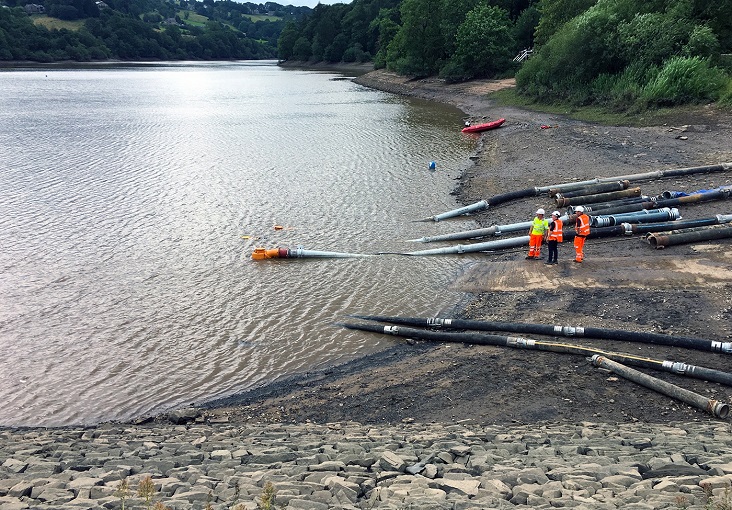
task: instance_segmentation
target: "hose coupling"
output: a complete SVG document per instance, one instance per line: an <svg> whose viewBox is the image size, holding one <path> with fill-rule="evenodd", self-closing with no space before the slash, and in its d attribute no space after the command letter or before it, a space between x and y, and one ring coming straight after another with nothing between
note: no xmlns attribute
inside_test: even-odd
<svg viewBox="0 0 732 510"><path fill-rule="evenodd" d="M689 368L687 364L680 362L667 361L663 361L663 367L670 370L671 372L679 374L685 374Z"/></svg>
<svg viewBox="0 0 732 510"><path fill-rule="evenodd" d="M622 223L621 225L623 226L625 235L631 235L633 234L632 225L633 224L627 223Z"/></svg>
<svg viewBox="0 0 732 510"><path fill-rule="evenodd" d="M435 327L439 328L443 326L447 326L449 327L451 325L452 321L451 319L446 319L435 317L433 318L428 318L427 321L427 325L431 327Z"/></svg>
<svg viewBox="0 0 732 510"><path fill-rule="evenodd" d="M564 336L584 336L584 328L581 327L565 326L561 328L561 331ZM555 327L555 331L557 331L556 329Z"/></svg>
<svg viewBox="0 0 732 510"><path fill-rule="evenodd" d="M732 342L723 342L711 341L711 351L717 351L725 353L729 353L732 354Z"/></svg>
<svg viewBox="0 0 732 510"><path fill-rule="evenodd" d="M709 399L707 410L712 414L717 417L724 419L729 415L729 405L723 402Z"/></svg>
<svg viewBox="0 0 732 510"><path fill-rule="evenodd" d="M521 337L507 337L506 345L518 348L533 348L537 342L535 340Z"/></svg>
<svg viewBox="0 0 732 510"><path fill-rule="evenodd" d="M399 334L399 327L397 326L384 326L384 333L387 334L398 336Z"/></svg>

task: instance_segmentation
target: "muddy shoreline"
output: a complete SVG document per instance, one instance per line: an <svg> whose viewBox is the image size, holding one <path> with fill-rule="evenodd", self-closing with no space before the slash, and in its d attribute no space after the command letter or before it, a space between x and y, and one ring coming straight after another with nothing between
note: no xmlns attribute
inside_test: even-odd
<svg viewBox="0 0 732 510"><path fill-rule="evenodd" d="M629 422L661 423L718 420L711 415L597 368L581 357L457 344L431 344L395 339L394 348L321 372L292 377L246 393L207 404L207 413L235 422L329 422L349 420L367 424L396 423L403 421L490 424L532 423ZM487 320L599 327L693 336L721 342L732 342L732 241L726 240L655 250L636 237L587 242L585 264L572 264L572 243L561 244L558 266L524 260L524 250L509 250L466 265L451 287L466 294L463 317ZM502 128L481 135L472 165L465 170L454 193L466 205L497 194L537 186L672 168L684 168L732 161L732 118L703 107L692 117L682 114L670 124L643 128L595 125L560 116L495 105L485 94L513 83L509 80L448 85L436 79L410 80L385 71L375 71L356 77L355 82L377 89L447 103L462 109L473 122L503 117L508 120ZM645 344L576 339L594 347L729 371L729 355ZM481 227L530 220L536 207L556 208L549 197L531 197L473 215ZM693 191L732 184L732 174L726 172L640 183L644 194L655 196L665 190ZM732 388L661 372L651 375L719 401L732 403ZM711 202L682 208L685 220L732 212L730 202Z"/></svg>

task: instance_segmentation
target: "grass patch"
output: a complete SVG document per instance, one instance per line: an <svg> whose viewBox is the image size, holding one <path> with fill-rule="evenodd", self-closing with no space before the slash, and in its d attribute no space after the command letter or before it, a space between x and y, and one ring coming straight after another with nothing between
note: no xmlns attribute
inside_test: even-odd
<svg viewBox="0 0 732 510"><path fill-rule="evenodd" d="M554 103L548 104L538 103L517 94L515 88L508 88L492 93L489 97L501 105L518 107L538 112L561 115L577 120L605 125L643 127L665 125L680 125L698 123L700 118L706 118L717 113L732 114L732 108L725 105L685 105L667 108L650 109L639 113L614 112L600 106L578 106L567 103Z"/></svg>
<svg viewBox="0 0 732 510"><path fill-rule="evenodd" d="M263 21L272 21L270 22L278 21L282 20L282 18L277 16L261 15L246 15L243 17L248 17L252 22Z"/></svg>
<svg viewBox="0 0 732 510"><path fill-rule="evenodd" d="M194 12L190 11L182 10L177 11L177 15L180 19L182 21L193 26L203 27L209 21L208 17L200 15Z"/></svg>
<svg viewBox="0 0 732 510"><path fill-rule="evenodd" d="M50 30L55 30L66 29L70 31L78 31L84 24L84 20L79 20L67 21L56 18L53 18L46 15L33 15L32 19L35 25L43 26Z"/></svg>

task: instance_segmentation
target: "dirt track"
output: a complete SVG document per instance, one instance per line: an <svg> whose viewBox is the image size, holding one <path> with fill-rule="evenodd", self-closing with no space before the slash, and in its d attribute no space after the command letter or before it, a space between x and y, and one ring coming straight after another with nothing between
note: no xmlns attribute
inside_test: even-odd
<svg viewBox="0 0 732 510"><path fill-rule="evenodd" d="M600 421L612 423L637 420L654 423L714 419L704 412L593 367L582 357L456 344L433 345L404 343L396 348L328 371L284 382L227 401L214 412L228 415L231 421L353 421L375 423L409 420L432 422L522 423ZM561 244L558 266L524 260L525 249L484 256L485 260L467 267L452 285L470 297L463 314L465 318L601 327L683 335L725 342L732 340L732 239L655 250L637 237L587 241L585 264L574 264L572 243ZM367 86L444 102L460 107L475 122L503 117L508 120L502 128L482 134L473 167L466 169L455 194L466 205L499 193L577 180L732 162L732 117L704 107L693 117L670 119L668 125L643 128L599 126L551 115L493 105L483 94L512 82L478 82L448 86L438 80L409 81L389 73L376 71L357 79ZM732 356L643 344L576 339L574 343L730 371ZM474 215L483 226L530 220L536 207L557 208L547 196L515 201ZM690 191L732 184L732 172L639 183L645 195L656 195L665 190ZM712 398L732 403L732 387L656 372L657 377ZM732 202L711 202L681 208L685 220L732 213Z"/></svg>

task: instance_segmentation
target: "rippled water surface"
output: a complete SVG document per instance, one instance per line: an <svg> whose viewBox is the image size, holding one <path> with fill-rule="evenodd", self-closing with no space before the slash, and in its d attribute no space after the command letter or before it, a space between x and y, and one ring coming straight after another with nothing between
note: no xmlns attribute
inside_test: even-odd
<svg viewBox="0 0 732 510"><path fill-rule="evenodd" d="M350 313L432 315L451 309L460 297L446 289L464 261L453 257L409 257L390 255L343 259L251 260L253 247L302 246L306 249L364 254L419 249L403 240L475 227L468 219L437 224L412 221L459 206L450 194L475 142L460 133L460 111L362 88L340 74L284 70L272 64L240 62L125 66L78 69L7 69L0 72L0 397L0 425L62 425L126 419L244 391L287 375L325 367L388 347L398 340L336 327ZM431 159L438 163L435 172L427 169Z"/></svg>

